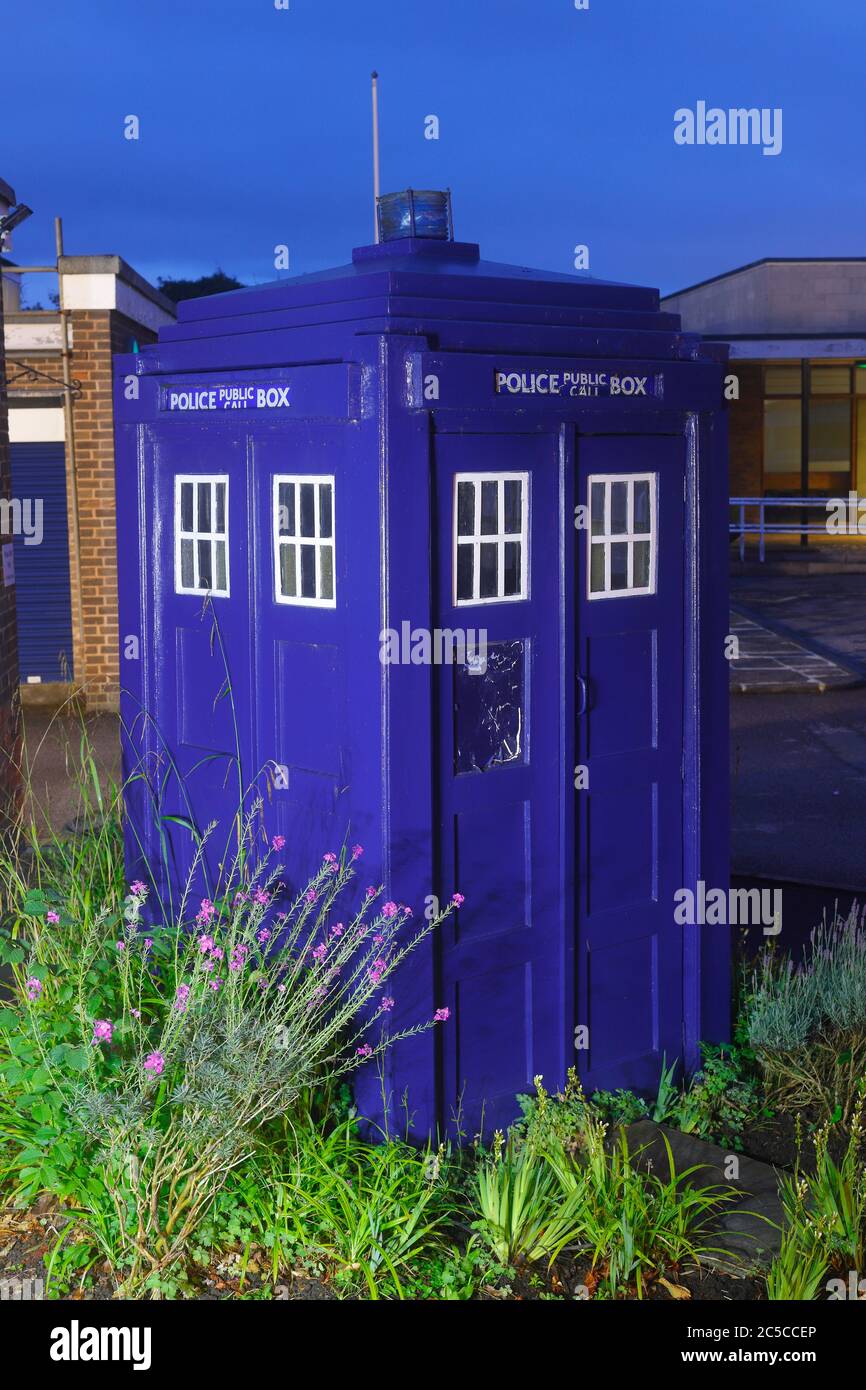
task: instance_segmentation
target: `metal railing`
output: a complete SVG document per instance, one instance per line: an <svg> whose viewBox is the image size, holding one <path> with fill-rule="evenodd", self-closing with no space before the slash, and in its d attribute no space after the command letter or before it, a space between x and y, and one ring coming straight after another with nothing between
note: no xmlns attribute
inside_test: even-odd
<svg viewBox="0 0 866 1390"><path fill-rule="evenodd" d="M828 535L826 519L819 523L810 523L806 517L795 521L766 521L766 510L779 508L806 509L826 508L827 498L821 497L736 497L728 499L731 508L738 508L738 520L729 522L729 534L739 536L739 557L742 563L745 559L746 535L758 535L759 561L765 561L765 539L767 535L780 534L794 535L802 537L811 534ZM746 519L746 508L758 509L758 519Z"/></svg>

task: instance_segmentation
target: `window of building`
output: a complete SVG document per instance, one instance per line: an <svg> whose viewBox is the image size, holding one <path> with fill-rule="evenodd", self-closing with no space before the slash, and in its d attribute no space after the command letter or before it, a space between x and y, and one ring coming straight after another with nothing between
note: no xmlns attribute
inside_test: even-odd
<svg viewBox="0 0 866 1390"><path fill-rule="evenodd" d="M528 591L528 550L527 537L529 480L527 473L477 474L460 473L455 476L453 584L455 605L490 603L526 599Z"/></svg>
<svg viewBox="0 0 866 1390"><path fill-rule="evenodd" d="M657 473L593 475L588 478L589 522L587 592L590 599L630 596L655 593L656 583L657 513Z"/></svg>
<svg viewBox="0 0 866 1390"><path fill-rule="evenodd" d="M335 607L335 481L333 476L314 476L285 475L273 477L273 524L275 579L275 596L278 603L308 606Z"/></svg>
<svg viewBox="0 0 866 1390"><path fill-rule="evenodd" d="M222 597L229 596L228 521L228 476L177 475L175 482L175 592L182 594L209 594Z"/></svg>
<svg viewBox="0 0 866 1390"><path fill-rule="evenodd" d="M846 489L856 462L866 446L861 439L864 417L854 403L856 397L866 395L866 374L851 364L816 361L809 364L806 415L808 434L808 474L810 491L820 496ZM763 468L766 490L779 494L798 493L801 488L803 425L803 372L801 363L788 363L764 367L763 443Z"/></svg>

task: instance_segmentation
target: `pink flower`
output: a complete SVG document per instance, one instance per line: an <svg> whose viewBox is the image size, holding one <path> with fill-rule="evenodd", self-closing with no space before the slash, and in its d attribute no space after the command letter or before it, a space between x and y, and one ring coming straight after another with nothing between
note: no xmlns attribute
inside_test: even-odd
<svg viewBox="0 0 866 1390"><path fill-rule="evenodd" d="M465 900L464 895L458 893L454 893L451 900L454 906L458 908L462 905Z"/></svg>
<svg viewBox="0 0 866 1390"><path fill-rule="evenodd" d="M237 891L233 900L235 906L248 900L248 895L242 891Z"/></svg>
<svg viewBox="0 0 866 1390"><path fill-rule="evenodd" d="M366 896L368 899L376 897L376 890L373 886L369 886L366 891Z"/></svg>
<svg viewBox="0 0 866 1390"><path fill-rule="evenodd" d="M333 852L329 852L324 854L323 858L323 862L329 864L335 864L337 861L337 856Z"/></svg>
<svg viewBox="0 0 866 1390"><path fill-rule="evenodd" d="M395 1001L392 996L383 996L380 1002L380 1010L384 1012L389 1012L393 1010Z"/></svg>
<svg viewBox="0 0 866 1390"><path fill-rule="evenodd" d="M124 942L120 940L116 942L116 950L120 952L124 951L126 948Z"/></svg>
<svg viewBox="0 0 866 1390"><path fill-rule="evenodd" d="M285 836L278 834L272 837L271 844L271 848L275 851L279 851L284 848L286 841Z"/></svg>
<svg viewBox="0 0 866 1390"><path fill-rule="evenodd" d="M95 1045L101 1042L111 1043L113 1034L113 1026L111 1022L106 1020L97 1020L94 1024L94 1030L92 1042Z"/></svg>
<svg viewBox="0 0 866 1390"><path fill-rule="evenodd" d="M356 1049L356 1055L364 1057L368 1057L372 1056L373 1050L369 1044L363 1044Z"/></svg>
<svg viewBox="0 0 866 1390"><path fill-rule="evenodd" d="M434 1023L447 1021L450 1016L450 1008L438 1008L435 1012L433 1021Z"/></svg>
<svg viewBox="0 0 866 1390"><path fill-rule="evenodd" d="M197 920L204 922L209 922L211 918L215 915L216 910L212 901L208 899L203 899L200 906L200 910L197 916Z"/></svg>
<svg viewBox="0 0 866 1390"><path fill-rule="evenodd" d="M40 996L43 988L42 982L37 977L30 977L26 982L26 988L29 1000L34 1001Z"/></svg>
<svg viewBox="0 0 866 1390"><path fill-rule="evenodd" d="M378 933L373 936L373 943L378 946L384 943L385 938L382 934Z"/></svg>
<svg viewBox="0 0 866 1390"><path fill-rule="evenodd" d="M321 960L326 956L327 948L323 942L314 948L311 953L314 959Z"/></svg>
<svg viewBox="0 0 866 1390"><path fill-rule="evenodd" d="M202 969L207 972L212 972L216 967L217 962L210 958L202 962Z"/></svg>
<svg viewBox="0 0 866 1390"><path fill-rule="evenodd" d="M343 935L344 931L344 927L342 923L335 923L331 929L331 935L337 937Z"/></svg>
<svg viewBox="0 0 866 1390"><path fill-rule="evenodd" d="M223 982L222 978L217 978L210 981L209 986L212 990L217 991L221 988Z"/></svg>
<svg viewBox="0 0 866 1390"><path fill-rule="evenodd" d="M135 896L143 896L148 892L146 884L140 880L136 880L130 884L130 893Z"/></svg>
<svg viewBox="0 0 866 1390"><path fill-rule="evenodd" d="M380 958L373 962L368 972L370 980L374 984L378 984L386 968L386 962Z"/></svg>
<svg viewBox="0 0 866 1390"><path fill-rule="evenodd" d="M271 933L269 929L263 927L257 934L257 940L261 945L265 945L271 937Z"/></svg>
<svg viewBox="0 0 866 1390"><path fill-rule="evenodd" d="M413 909L409 906L403 906L403 913L407 918L413 916Z"/></svg>
<svg viewBox="0 0 866 1390"><path fill-rule="evenodd" d="M132 1016L137 1019L141 1019L141 1011L133 1008L131 1011Z"/></svg>
<svg viewBox="0 0 866 1390"><path fill-rule="evenodd" d="M151 1072L156 1075L160 1075L164 1069L165 1063L164 1055L158 1051L154 1051L147 1056L144 1063L144 1069Z"/></svg>
<svg viewBox="0 0 866 1390"><path fill-rule="evenodd" d="M210 935L203 934L198 939L199 948L201 953L205 954L213 948L214 944L214 940Z"/></svg>
<svg viewBox="0 0 866 1390"><path fill-rule="evenodd" d="M175 1006L175 1010L181 1013L186 1011L188 1004L188 998L190 990L189 986L185 984L181 984L176 988Z"/></svg>
<svg viewBox="0 0 866 1390"><path fill-rule="evenodd" d="M143 942L143 948L145 952L149 952L153 946L153 938L145 938Z"/></svg>
<svg viewBox="0 0 866 1390"><path fill-rule="evenodd" d="M46 913L46 922L53 924L58 924L60 920L59 914L52 910Z"/></svg>
<svg viewBox="0 0 866 1390"><path fill-rule="evenodd" d="M222 948L217 947L213 947L210 954L213 959L218 961L224 959L224 952Z"/></svg>
<svg viewBox="0 0 866 1390"><path fill-rule="evenodd" d="M264 888L257 888L253 895L253 901L258 905L267 905L270 901L270 895Z"/></svg>
<svg viewBox="0 0 866 1390"><path fill-rule="evenodd" d="M352 847L352 859L354 860L360 858L364 852L363 847L357 844Z"/></svg>
<svg viewBox="0 0 866 1390"><path fill-rule="evenodd" d="M317 895L314 889L310 888L305 895L306 901L311 904L315 903L317 899Z"/></svg>
<svg viewBox="0 0 866 1390"><path fill-rule="evenodd" d="M382 908L382 915L387 919L393 918L398 913L398 905L392 901L387 901Z"/></svg>

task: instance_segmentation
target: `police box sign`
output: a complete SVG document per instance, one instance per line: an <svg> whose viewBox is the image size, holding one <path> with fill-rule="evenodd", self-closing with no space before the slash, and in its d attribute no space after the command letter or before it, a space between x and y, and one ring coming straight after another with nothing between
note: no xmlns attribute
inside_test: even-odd
<svg viewBox="0 0 866 1390"><path fill-rule="evenodd" d="M523 372L496 370L494 377L495 392L499 395L538 396L554 396L574 398L605 397L661 397L663 389L662 375L616 373L602 370L597 371L574 368L560 371L527 371Z"/></svg>
<svg viewBox="0 0 866 1390"><path fill-rule="evenodd" d="M241 383L216 385L168 386L163 389L162 404L163 409L174 412L209 412L225 410L285 410L291 408L290 385L282 383L257 382L248 384Z"/></svg>

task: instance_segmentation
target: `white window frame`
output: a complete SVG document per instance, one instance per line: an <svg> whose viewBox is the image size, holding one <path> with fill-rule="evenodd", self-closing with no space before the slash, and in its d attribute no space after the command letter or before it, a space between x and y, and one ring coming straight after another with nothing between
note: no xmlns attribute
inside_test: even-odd
<svg viewBox="0 0 866 1390"><path fill-rule="evenodd" d="M175 538L175 593L179 595L196 596L208 595L214 598L230 598L229 511L229 474L175 474L174 534ZM215 541L222 540L225 546L225 588L184 587L182 579L181 545L182 540L191 540L193 544L194 579L198 580L199 570L198 542L209 541L211 550L212 575L216 575L215 552ZM224 513L225 526L223 531L199 531L196 526L198 519L198 484L209 484L211 491L211 515L214 526L216 525L216 507L215 484L224 483L225 492ZM184 484L193 484L193 531L182 530L181 494Z"/></svg>
<svg viewBox="0 0 866 1390"><path fill-rule="evenodd" d="M454 475L452 503L452 594L454 607L478 606L503 603L526 602L529 596L529 575L530 571L529 538L530 476L528 472L462 472ZM504 484L509 481L521 482L521 523L519 532L510 533L499 530L495 533L482 534L480 530L482 483L496 482L498 486L497 498L499 527L504 524ZM497 543L497 595L480 597L480 545ZM506 542L520 542L520 592L506 595L500 592L504 582L504 549ZM471 535L458 536L458 493L460 483L472 483L474 487L474 507L473 530ZM458 598L458 548L469 545L473 546L473 596L469 598Z"/></svg>
<svg viewBox="0 0 866 1390"><path fill-rule="evenodd" d="M658 543L658 500L659 472L590 474L587 480L587 509L586 592L588 600L617 599L654 595L657 589ZM612 533L611 528L611 483L627 483L627 528L625 532ZM649 482L650 513L649 532L634 533L634 483ZM611 589L611 547L612 543L628 543L627 587ZM632 587L634 555L634 542L649 542L649 581L646 586ZM604 519L604 532L592 535L592 489L597 484L605 484ZM591 588L592 558L592 546L604 544L605 562L605 589L596 591Z"/></svg>
<svg viewBox="0 0 866 1390"><path fill-rule="evenodd" d="M274 596L277 603L285 605L336 609L337 569L336 558L336 494L335 475L279 474L272 478L272 517ZM329 484L331 491L331 536L327 537L320 536L320 487L316 486L314 497L314 536L302 538L299 533L291 537L279 534L279 487L287 484L295 485L295 522L297 531L300 525L299 488L301 484ZM313 546L316 564L315 571L316 595L321 592L321 547L329 545L332 552L332 597L328 599L282 595L281 587L280 551L285 545L293 545L296 550L296 579L299 590L301 585L300 546Z"/></svg>

